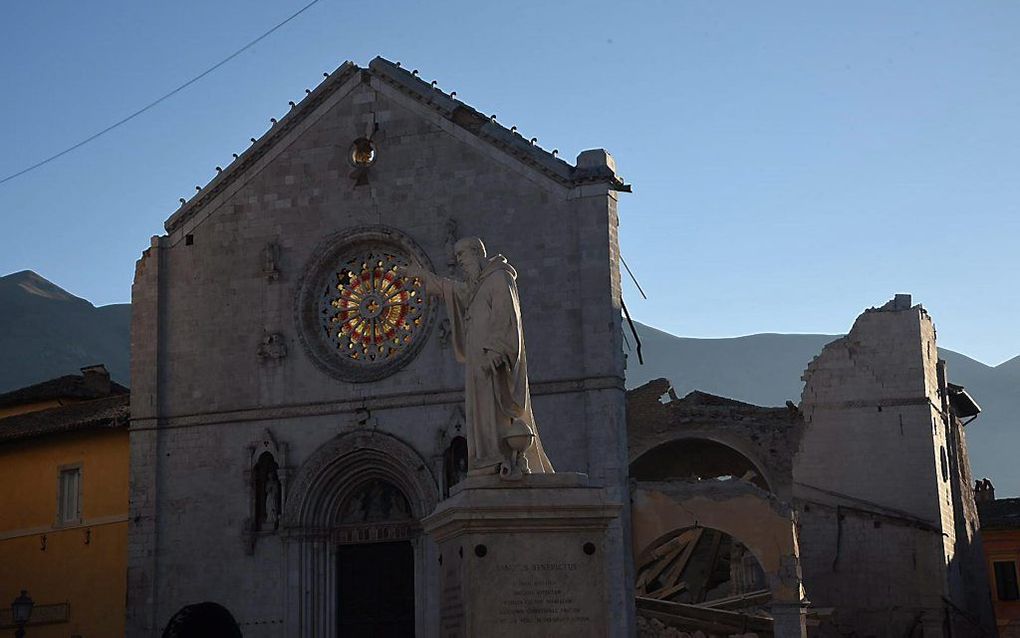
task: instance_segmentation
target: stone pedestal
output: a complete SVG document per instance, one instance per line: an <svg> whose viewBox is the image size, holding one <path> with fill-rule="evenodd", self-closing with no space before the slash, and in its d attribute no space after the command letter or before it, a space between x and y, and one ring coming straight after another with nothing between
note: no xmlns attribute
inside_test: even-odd
<svg viewBox="0 0 1020 638"><path fill-rule="evenodd" d="M590 486L583 473L532 474L517 482L502 482L496 476L468 477L422 523L439 546L441 556L440 635L445 638L556 637L591 638L610 635L609 582L607 575L606 530L609 523L620 514L621 504L609 501L604 489Z"/></svg>

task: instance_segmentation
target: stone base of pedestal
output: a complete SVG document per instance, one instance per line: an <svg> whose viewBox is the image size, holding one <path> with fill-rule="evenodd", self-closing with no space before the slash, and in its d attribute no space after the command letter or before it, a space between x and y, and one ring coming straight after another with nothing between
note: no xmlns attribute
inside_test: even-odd
<svg viewBox="0 0 1020 638"><path fill-rule="evenodd" d="M445 638L504 637L596 637L609 635L609 583L607 577L606 530L609 523L619 515L621 504L609 501L603 489L589 486L586 475L573 473L528 475L518 482L501 482L497 476L471 476L455 487L452 494L422 524L437 543L441 554L441 635Z"/></svg>

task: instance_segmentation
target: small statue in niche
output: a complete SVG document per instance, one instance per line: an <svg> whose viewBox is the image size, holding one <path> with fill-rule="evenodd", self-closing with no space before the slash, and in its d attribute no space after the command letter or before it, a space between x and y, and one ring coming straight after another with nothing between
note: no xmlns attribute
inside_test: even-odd
<svg viewBox="0 0 1020 638"><path fill-rule="evenodd" d="M287 351L286 345L282 334L278 333L271 333L265 332L262 338L262 341L257 350L257 356L262 360L279 360L287 356Z"/></svg>
<svg viewBox="0 0 1020 638"><path fill-rule="evenodd" d="M455 436L448 447L444 452L443 456L444 476L445 480L444 487L444 496L448 496L452 487L466 478L468 473L468 452L466 439L462 436Z"/></svg>
<svg viewBox="0 0 1020 638"><path fill-rule="evenodd" d="M280 485L276 470L274 468L267 476L265 487L265 518L263 529L268 531L277 529L279 518L280 496Z"/></svg>
<svg viewBox="0 0 1020 638"><path fill-rule="evenodd" d="M274 281L278 279L280 274L279 267L279 262L280 248L278 244L271 242L265 246L262 252L262 273L264 278L268 281Z"/></svg>
<svg viewBox="0 0 1020 638"><path fill-rule="evenodd" d="M259 457L254 469L255 529L259 531L272 531L277 528L280 516L281 506L281 486L278 473L278 465L271 452L263 452Z"/></svg>

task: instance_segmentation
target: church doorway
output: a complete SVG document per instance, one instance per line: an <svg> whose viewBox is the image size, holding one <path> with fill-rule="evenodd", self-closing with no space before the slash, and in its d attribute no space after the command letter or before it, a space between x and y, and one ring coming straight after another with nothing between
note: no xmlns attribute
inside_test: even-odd
<svg viewBox="0 0 1020 638"><path fill-rule="evenodd" d="M306 460L290 484L280 528L284 531L288 564L296 567L288 572L286 617L287 635L297 638L414 636L438 625L439 553L422 533L420 520L434 510L440 494L429 465L416 451L392 436L375 430L350 432L330 440Z"/></svg>
<svg viewBox="0 0 1020 638"><path fill-rule="evenodd" d="M415 635L415 603L413 547L410 541L341 545L337 553L338 594L337 617L338 638L395 638Z"/></svg>

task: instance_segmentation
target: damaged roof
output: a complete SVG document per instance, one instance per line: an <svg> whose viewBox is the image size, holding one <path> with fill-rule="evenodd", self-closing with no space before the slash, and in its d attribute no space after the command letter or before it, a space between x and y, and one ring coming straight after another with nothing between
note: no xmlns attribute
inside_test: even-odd
<svg viewBox="0 0 1020 638"><path fill-rule="evenodd" d="M416 71L409 72L399 64L376 56L365 69L347 61L330 74L279 120L247 149L167 219L163 227L170 234L203 208L258 161L278 142L292 131L329 97L359 73L363 82L378 78L460 127L565 186L573 187L589 183L608 183L613 190L629 192L630 188L610 166L574 166L522 136L515 129L508 129L497 122L494 116L487 116L435 86L419 78Z"/></svg>

